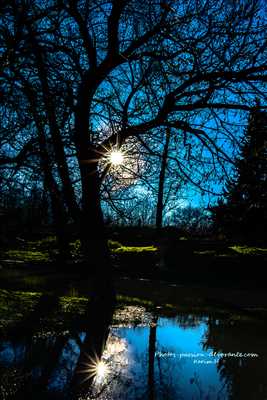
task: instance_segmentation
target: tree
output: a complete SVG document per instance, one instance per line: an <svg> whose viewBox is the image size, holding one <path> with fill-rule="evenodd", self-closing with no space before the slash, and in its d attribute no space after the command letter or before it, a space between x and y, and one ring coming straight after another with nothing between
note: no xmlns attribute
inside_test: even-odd
<svg viewBox="0 0 267 400"><path fill-rule="evenodd" d="M168 129L166 132L166 138L163 150L161 164L159 179L158 194L156 214L156 226L158 230L163 227L162 226L162 222L164 203L163 205L164 191L164 186L165 178L167 163L168 152L169 150L170 132Z"/></svg>
<svg viewBox="0 0 267 400"><path fill-rule="evenodd" d="M24 117L32 137L36 139L38 128L34 123L25 90L29 85L34 91L38 107L38 117L42 122L51 160L53 177L63 194L64 204L80 222L80 234L83 252L88 263L109 271L108 250L101 204L101 192L103 172L102 162L114 147L119 148L133 138L145 137L150 138L160 129L168 128L186 140L188 152L187 162L198 163L205 158L213 169L225 168L224 164L232 162L229 153L236 140L223 126L231 110L250 111L252 102L251 91L262 95L264 91L262 82L266 81L266 65L265 60L266 44L264 20L262 16L261 3L255 0L242 2L208 1L173 1L165 2L130 0L104 2L100 0L86 1L61 0L45 1L34 0L30 2L3 2L1 21L1 58L2 66L0 87L9 115L6 123L10 123L15 112L18 116L14 124L21 125L20 116ZM74 174L70 172L73 163L78 166L81 191L81 215L75 213ZM14 141L19 141L24 131L18 128ZM39 154L43 151L45 145L39 142ZM107 161L104 170L109 171L111 163ZM101 130L102 125L109 126L108 130ZM178 168L186 170L180 162ZM220 125L220 135L215 127Z"/></svg>
<svg viewBox="0 0 267 400"><path fill-rule="evenodd" d="M256 106L250 115L247 129L243 144L241 146L240 155L236 161L236 168L235 175L228 183L225 193L225 202L221 201L218 206L213 209L213 218L218 228L230 235L236 235L247 238L254 239L258 239L263 238L267 220L267 117L267 113L261 111Z"/></svg>
<svg viewBox="0 0 267 400"><path fill-rule="evenodd" d="M224 354L227 356L218 358L217 369L227 388L229 398L237 399L248 398L262 400L266 397L267 389L267 384L263 372L266 368L266 355L261 353L262 349L266 349L263 344L266 332L264 329L257 332L257 341L254 340L255 326L246 324L246 328L240 329L239 325L234 323L230 324L223 319L219 320L215 317L210 316L207 322L207 334L203 346L204 351L213 351L219 354ZM262 356L257 358L257 363L252 357L228 357L227 353L238 352L242 353L245 348L247 353L262 354Z"/></svg>

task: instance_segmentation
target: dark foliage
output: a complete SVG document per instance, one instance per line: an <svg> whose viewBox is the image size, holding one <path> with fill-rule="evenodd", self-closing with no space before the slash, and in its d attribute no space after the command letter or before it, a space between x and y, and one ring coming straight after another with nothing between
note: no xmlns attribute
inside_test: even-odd
<svg viewBox="0 0 267 400"><path fill-rule="evenodd" d="M266 210L267 190L267 112L259 111L256 107L251 113L245 139L241 149L240 157L236 160L236 170L235 177L230 180L226 188L224 200L220 200L217 206L212 209L213 219L217 230L225 233L231 236L236 236L251 240L260 238L264 236L264 229L266 226L267 214Z"/></svg>

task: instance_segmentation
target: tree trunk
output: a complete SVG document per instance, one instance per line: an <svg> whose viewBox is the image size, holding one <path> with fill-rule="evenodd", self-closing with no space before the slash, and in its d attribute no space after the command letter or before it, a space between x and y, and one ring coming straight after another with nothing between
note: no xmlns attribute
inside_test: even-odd
<svg viewBox="0 0 267 400"><path fill-rule="evenodd" d="M92 272L105 271L106 275L110 273L109 253L107 240L100 200L100 186L101 184L99 175L97 162L86 163L81 164L82 196L82 215L80 227L81 241L81 246L83 255Z"/></svg>
<svg viewBox="0 0 267 400"><path fill-rule="evenodd" d="M100 192L101 180L99 174L98 165L100 157L96 151L92 141L92 136L90 130L89 121L90 109L92 100L96 85L93 79L88 77L81 84L78 96L78 103L76 107L75 120L75 142L79 164L82 189L82 206L80 224L80 234L82 254L86 263L90 268L90 270L100 274L104 271L106 275L110 275L110 266L108 246L100 200Z"/></svg>
<svg viewBox="0 0 267 400"><path fill-rule="evenodd" d="M170 137L170 133L169 129L167 129L166 134L166 138L163 151L161 164L161 168L159 177L158 196L156 214L156 227L159 231L162 227L163 212L164 206L163 202L164 196L164 184L167 165L167 160L169 147Z"/></svg>

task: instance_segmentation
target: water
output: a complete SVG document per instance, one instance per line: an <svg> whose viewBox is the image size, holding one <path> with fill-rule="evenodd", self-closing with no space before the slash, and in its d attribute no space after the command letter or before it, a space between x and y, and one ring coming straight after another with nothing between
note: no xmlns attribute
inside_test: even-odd
<svg viewBox="0 0 267 400"><path fill-rule="evenodd" d="M219 318L210 315L202 316L189 314L170 317L150 315L148 325L111 326L104 353L101 360L89 360L79 372L85 380L93 373L95 377L92 391L80 397L81 400L98 399L123 399L128 400L149 399L220 400L224 399L245 400L267 400L267 341L267 324L255 321L244 321L237 318ZM63 332L59 335L48 332L35 336L0 341L0 376L1 399L17 398L70 399L72 380L81 351L87 351L83 346L86 335L91 333L75 331Z"/></svg>

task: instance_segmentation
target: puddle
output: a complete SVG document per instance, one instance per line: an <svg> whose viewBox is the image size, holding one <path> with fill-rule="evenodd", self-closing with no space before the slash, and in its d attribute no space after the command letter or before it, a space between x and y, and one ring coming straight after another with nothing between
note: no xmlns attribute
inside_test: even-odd
<svg viewBox="0 0 267 400"><path fill-rule="evenodd" d="M90 359L80 372L86 381L93 372L95 377L92 390L79 400L101 399L122 399L126 400L149 399L220 400L224 399L247 400L263 400L267 398L267 348L266 341L267 327L265 323L214 318L214 316L180 315L169 318L150 314L134 327L117 325L111 327L102 359L92 363ZM81 351L86 351L83 345L87 332L64 331L60 336L52 333L19 339L0 341L0 399L19 398L33 398L38 395L38 399L71 399L71 383ZM134 311L138 315L137 306Z"/></svg>

